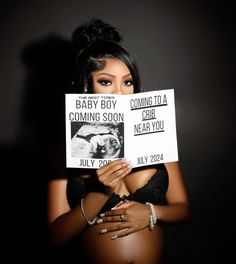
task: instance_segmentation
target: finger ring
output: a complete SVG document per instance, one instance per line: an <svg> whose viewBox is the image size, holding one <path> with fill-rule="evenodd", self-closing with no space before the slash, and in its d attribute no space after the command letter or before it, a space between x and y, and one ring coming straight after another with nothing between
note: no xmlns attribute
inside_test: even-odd
<svg viewBox="0 0 236 264"><path fill-rule="evenodd" d="M124 219L124 215L122 215L124 214L120 215L120 218L123 223Z"/></svg>

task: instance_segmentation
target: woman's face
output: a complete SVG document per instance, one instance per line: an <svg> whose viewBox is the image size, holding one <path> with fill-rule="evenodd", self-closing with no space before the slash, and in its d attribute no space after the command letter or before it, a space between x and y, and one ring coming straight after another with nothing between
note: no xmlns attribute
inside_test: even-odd
<svg viewBox="0 0 236 264"><path fill-rule="evenodd" d="M105 67L99 70L92 72L93 86L93 92L95 93L106 94L130 94L134 93L134 90L132 77L130 72L128 68L125 63L118 59L112 58L106 58L105 61Z"/></svg>

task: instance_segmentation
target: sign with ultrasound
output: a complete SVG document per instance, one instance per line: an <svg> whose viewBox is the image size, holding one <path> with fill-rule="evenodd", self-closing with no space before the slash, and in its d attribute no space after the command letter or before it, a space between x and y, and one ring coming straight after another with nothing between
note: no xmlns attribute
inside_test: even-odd
<svg viewBox="0 0 236 264"><path fill-rule="evenodd" d="M134 167L138 167L178 160L175 108L174 89L169 89L165 90L151 91L141 93L125 95L117 94L65 94L66 120L66 162L68 168L97 168L113 160L117 159L126 158L131 161Z"/></svg>

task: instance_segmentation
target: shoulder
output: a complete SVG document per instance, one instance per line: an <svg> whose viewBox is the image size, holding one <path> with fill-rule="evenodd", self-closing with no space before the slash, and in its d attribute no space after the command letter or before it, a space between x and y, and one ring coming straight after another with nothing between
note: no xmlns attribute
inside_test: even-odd
<svg viewBox="0 0 236 264"><path fill-rule="evenodd" d="M164 165L168 172L176 171L180 172L180 166L178 161L173 161L175 162L170 162L164 163Z"/></svg>

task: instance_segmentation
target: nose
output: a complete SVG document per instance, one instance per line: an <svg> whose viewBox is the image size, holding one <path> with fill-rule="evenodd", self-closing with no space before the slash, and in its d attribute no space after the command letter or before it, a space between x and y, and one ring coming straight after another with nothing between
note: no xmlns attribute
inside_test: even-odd
<svg viewBox="0 0 236 264"><path fill-rule="evenodd" d="M114 94L122 94L122 88L120 84L116 83L114 86L114 88L112 92Z"/></svg>

